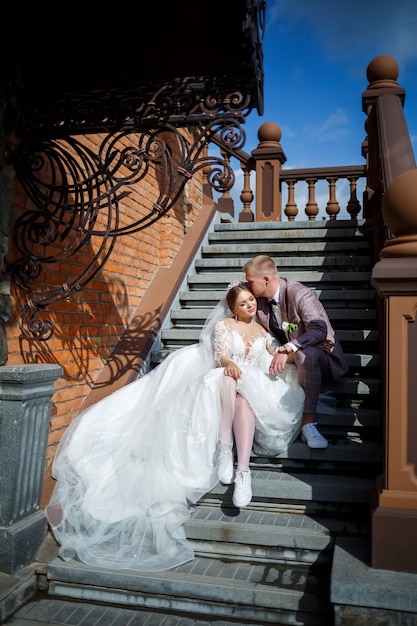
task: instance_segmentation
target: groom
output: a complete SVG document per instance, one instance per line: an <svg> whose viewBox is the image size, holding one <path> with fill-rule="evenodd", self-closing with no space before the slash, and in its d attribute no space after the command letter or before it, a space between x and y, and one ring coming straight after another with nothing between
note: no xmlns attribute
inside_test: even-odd
<svg viewBox="0 0 417 626"><path fill-rule="evenodd" d="M280 277L276 265L271 257L260 255L248 261L243 267L246 279L258 301L257 317L260 323L276 337L281 345L271 363L270 374L277 375L283 371L287 362L292 362L296 364L298 381L305 393L305 400L302 421L302 438L310 448L327 448L328 442L316 429L315 415L322 385L325 381L339 378L347 372L347 366L342 348L336 337L324 307L314 293L306 286L298 282Z"/></svg>

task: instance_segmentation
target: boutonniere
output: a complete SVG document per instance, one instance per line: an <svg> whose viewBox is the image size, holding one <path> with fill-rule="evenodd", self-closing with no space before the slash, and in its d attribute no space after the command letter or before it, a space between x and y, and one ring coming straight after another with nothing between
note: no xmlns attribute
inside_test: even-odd
<svg viewBox="0 0 417 626"><path fill-rule="evenodd" d="M293 323L285 322L285 320L282 324L282 328L284 331L285 332L291 333L297 329L298 328L298 324L297 323Z"/></svg>

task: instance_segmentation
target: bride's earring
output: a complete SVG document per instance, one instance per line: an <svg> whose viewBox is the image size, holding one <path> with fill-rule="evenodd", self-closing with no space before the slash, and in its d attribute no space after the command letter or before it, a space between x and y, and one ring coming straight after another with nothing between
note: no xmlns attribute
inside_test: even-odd
<svg viewBox="0 0 417 626"><path fill-rule="evenodd" d="M236 313L234 313L234 320L237 324L238 322L238 321Z"/></svg>

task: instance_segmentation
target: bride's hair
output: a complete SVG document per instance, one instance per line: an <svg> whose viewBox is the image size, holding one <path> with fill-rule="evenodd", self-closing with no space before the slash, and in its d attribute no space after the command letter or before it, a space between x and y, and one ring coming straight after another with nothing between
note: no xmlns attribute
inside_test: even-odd
<svg viewBox="0 0 417 626"><path fill-rule="evenodd" d="M252 291L246 282L234 282L229 284L226 290L226 294L218 304L212 310L203 326L199 339L199 342L203 350L203 356L214 361L213 342L213 335L215 327L218 321L230 316L238 296L243 290L252 293Z"/></svg>
<svg viewBox="0 0 417 626"><path fill-rule="evenodd" d="M238 295L243 291L249 291L252 295L252 291L248 283L244 282L240 282L242 283L237 283L232 285L227 291L226 296L226 301L228 306L231 311L233 311Z"/></svg>

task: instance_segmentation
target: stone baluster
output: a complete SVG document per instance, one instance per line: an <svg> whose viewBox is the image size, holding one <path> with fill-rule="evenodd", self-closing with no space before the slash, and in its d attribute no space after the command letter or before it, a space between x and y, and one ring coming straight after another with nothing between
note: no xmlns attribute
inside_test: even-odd
<svg viewBox="0 0 417 626"><path fill-rule="evenodd" d="M307 216L309 221L314 221L319 211L319 208L316 202L315 197L315 185L318 179L306 179L308 186L308 200L306 205L305 212Z"/></svg>
<svg viewBox="0 0 417 626"><path fill-rule="evenodd" d="M226 213L234 217L234 202L230 195L229 190L223 192L218 202L219 210L224 213ZM230 156L226 151L220 150L221 156L224 161L226 165L225 170L228 165L230 165Z"/></svg>
<svg viewBox="0 0 417 626"><path fill-rule="evenodd" d="M329 200L326 206L326 211L330 219L335 219L340 210L340 206L336 198L336 186L337 178L328 178L327 181L329 185Z"/></svg>
<svg viewBox="0 0 417 626"><path fill-rule="evenodd" d="M43 483L54 383L62 373L62 367L54 364L25 364L0 367L0 477L0 573L13 574L32 561L46 535L47 525L45 517L40 508L40 503Z"/></svg>
<svg viewBox="0 0 417 626"><path fill-rule="evenodd" d="M352 219L357 219L359 213L361 208L359 202L357 198L357 177L348 177L350 188L350 195L349 200L347 204L347 211L351 218Z"/></svg>
<svg viewBox="0 0 417 626"><path fill-rule="evenodd" d="M254 217L253 213L251 209L251 203L253 202L254 196L250 186L250 174L251 170L246 163L241 163L241 168L243 172L244 184L240 199L243 205L243 209L239 215L239 222L254 222Z"/></svg>
<svg viewBox="0 0 417 626"><path fill-rule="evenodd" d="M287 180L288 192L288 200L285 207L285 214L289 221L294 221L298 213L298 209L297 205L295 201L295 185L297 181L293 180Z"/></svg>

